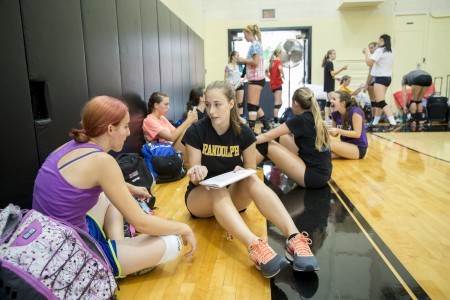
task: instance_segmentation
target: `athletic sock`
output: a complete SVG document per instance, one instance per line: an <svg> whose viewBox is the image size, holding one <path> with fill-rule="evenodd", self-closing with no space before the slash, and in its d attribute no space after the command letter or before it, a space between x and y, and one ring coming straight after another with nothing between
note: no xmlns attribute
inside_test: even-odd
<svg viewBox="0 0 450 300"><path fill-rule="evenodd" d="M397 125L396 121L394 116L393 115L389 117L388 118L390 125Z"/></svg>
<svg viewBox="0 0 450 300"><path fill-rule="evenodd" d="M379 117L375 116L373 120L372 125L378 125L379 121L381 117Z"/></svg>

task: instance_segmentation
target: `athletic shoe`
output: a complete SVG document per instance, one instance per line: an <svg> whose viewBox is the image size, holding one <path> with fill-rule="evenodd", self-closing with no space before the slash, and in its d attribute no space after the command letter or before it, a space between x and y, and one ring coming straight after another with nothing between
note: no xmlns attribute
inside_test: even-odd
<svg viewBox="0 0 450 300"><path fill-rule="evenodd" d="M309 272L316 271L320 269L316 258L312 252L309 246L312 242L308 237L307 232L303 232L298 234L294 237L286 241L286 257L289 261L293 263L293 269L296 271L305 271Z"/></svg>
<svg viewBox="0 0 450 300"><path fill-rule="evenodd" d="M388 132L395 132L401 130L401 128L398 124L394 125L390 124L388 128L387 129Z"/></svg>
<svg viewBox="0 0 450 300"><path fill-rule="evenodd" d="M254 263L256 268L261 271L262 275L266 278L271 278L279 273L283 264L288 264L289 262L284 258L275 253L273 249L268 245L267 239L258 239L249 246L249 257Z"/></svg>

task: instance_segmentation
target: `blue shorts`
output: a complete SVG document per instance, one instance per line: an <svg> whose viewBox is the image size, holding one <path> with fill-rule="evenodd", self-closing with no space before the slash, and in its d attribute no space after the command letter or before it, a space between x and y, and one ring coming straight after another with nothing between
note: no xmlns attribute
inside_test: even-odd
<svg viewBox="0 0 450 300"><path fill-rule="evenodd" d="M92 216L88 215L86 217L86 222L88 227L88 231L91 237L95 239L98 244L102 249L109 261L113 269L113 273L116 278L121 278L126 276L121 275L121 268L117 258L117 254L116 243L114 240L107 240L104 232L95 219Z"/></svg>

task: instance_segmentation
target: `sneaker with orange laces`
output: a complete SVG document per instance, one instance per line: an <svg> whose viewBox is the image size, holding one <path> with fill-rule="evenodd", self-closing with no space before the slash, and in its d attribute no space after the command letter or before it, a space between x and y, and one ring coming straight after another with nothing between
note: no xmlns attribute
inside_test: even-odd
<svg viewBox="0 0 450 300"><path fill-rule="evenodd" d="M317 271L320 269L316 258L312 252L309 246L312 242L308 237L308 235L305 231L296 235L292 238L287 240L286 245L286 257L289 261L293 263L293 269L296 271L306 271L308 272Z"/></svg>
<svg viewBox="0 0 450 300"><path fill-rule="evenodd" d="M249 246L249 257L254 263L256 268L261 271L263 276L266 278L271 278L279 273L283 264L289 264L289 262L283 257L274 252L274 251L268 244L267 239L258 239Z"/></svg>

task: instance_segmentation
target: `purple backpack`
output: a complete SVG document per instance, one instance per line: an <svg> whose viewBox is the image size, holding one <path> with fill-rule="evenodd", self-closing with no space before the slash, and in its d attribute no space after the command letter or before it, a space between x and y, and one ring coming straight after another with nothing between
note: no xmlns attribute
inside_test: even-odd
<svg viewBox="0 0 450 300"><path fill-rule="evenodd" d="M6 298L15 299L117 299L114 293L117 286L111 267L102 250L92 238L87 233L64 222L44 215L34 210L22 210L17 206L10 204L0 211L0 299Z"/></svg>

